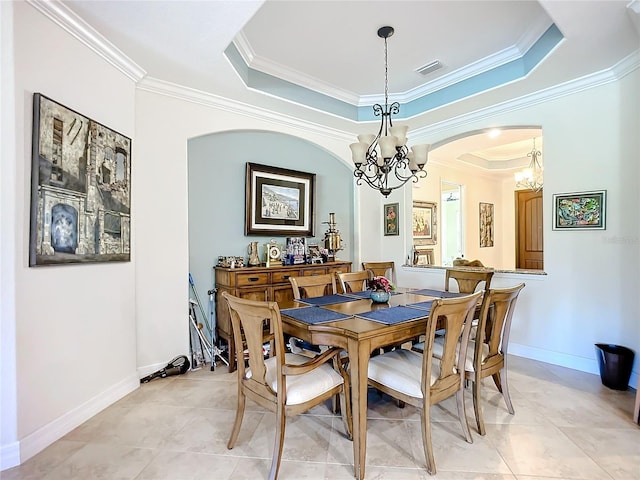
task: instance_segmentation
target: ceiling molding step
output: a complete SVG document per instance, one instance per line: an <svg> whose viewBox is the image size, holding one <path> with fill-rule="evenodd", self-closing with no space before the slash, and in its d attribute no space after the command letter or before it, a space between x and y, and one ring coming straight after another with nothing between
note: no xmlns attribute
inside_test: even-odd
<svg viewBox="0 0 640 480"><path fill-rule="evenodd" d="M234 39L233 43L245 64L246 68L255 71L275 77L279 81L284 81L342 101L354 105L359 105L362 98L353 92L338 88L328 83L319 81L315 78L274 62L268 61L262 57L256 55L244 33L241 30Z"/></svg>
<svg viewBox="0 0 640 480"><path fill-rule="evenodd" d="M489 171L496 170L500 171L509 170L514 170L528 166L530 159L526 157L522 157L503 160L494 160L490 161L486 159L470 153L464 153L455 160L457 160Z"/></svg>
<svg viewBox="0 0 640 480"><path fill-rule="evenodd" d="M27 0L28 3L92 50L105 60L134 81L137 82L146 76L147 72L139 66L114 45L89 25L59 0Z"/></svg>
<svg viewBox="0 0 640 480"><path fill-rule="evenodd" d="M146 77L135 86L139 90L146 91L197 104L209 108L213 108L235 114L264 121L277 125L284 126L326 137L341 142L347 143L352 141L353 133L343 131L303 120L278 112L273 111L226 98L209 93L175 84L150 77Z"/></svg>

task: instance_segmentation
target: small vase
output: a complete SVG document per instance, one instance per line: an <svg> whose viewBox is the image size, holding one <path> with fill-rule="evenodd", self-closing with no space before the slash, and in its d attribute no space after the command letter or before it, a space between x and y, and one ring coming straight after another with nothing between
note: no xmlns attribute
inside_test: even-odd
<svg viewBox="0 0 640 480"><path fill-rule="evenodd" d="M381 291L371 291L371 300L375 303L384 303L388 302L390 297L390 293L389 292Z"/></svg>

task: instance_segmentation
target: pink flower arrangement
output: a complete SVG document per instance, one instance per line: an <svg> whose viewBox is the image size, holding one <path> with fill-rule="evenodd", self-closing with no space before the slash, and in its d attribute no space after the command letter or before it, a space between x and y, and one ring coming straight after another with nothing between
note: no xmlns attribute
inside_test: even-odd
<svg viewBox="0 0 640 480"><path fill-rule="evenodd" d="M367 280L367 285L370 290L381 291L389 292L395 289L394 285L384 276L376 276L371 280Z"/></svg>

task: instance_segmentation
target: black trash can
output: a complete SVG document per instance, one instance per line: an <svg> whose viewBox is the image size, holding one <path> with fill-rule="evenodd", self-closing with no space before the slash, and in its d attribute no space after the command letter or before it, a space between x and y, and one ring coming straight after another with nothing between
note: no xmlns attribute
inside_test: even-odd
<svg viewBox="0 0 640 480"><path fill-rule="evenodd" d="M627 390L631 374L634 357L634 351L624 346L609 344L603 344L599 343L595 344L597 353L601 380L604 386L616 390Z"/></svg>

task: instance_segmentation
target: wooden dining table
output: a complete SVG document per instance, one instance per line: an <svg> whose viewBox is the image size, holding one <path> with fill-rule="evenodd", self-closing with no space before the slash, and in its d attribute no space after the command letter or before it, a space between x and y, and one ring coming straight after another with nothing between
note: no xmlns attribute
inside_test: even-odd
<svg viewBox="0 0 640 480"><path fill-rule="evenodd" d="M365 472L366 450L368 370L369 357L373 351L385 346L398 344L420 336L425 333L430 306L430 302L437 298L461 295L435 290L416 290L397 292L391 295L388 303L374 303L368 298L357 298L358 294L334 295L290 302L280 306L284 332L314 344L336 346L343 348L348 352L352 402L354 467L355 478L363 480ZM349 297L348 301L339 297Z"/></svg>

